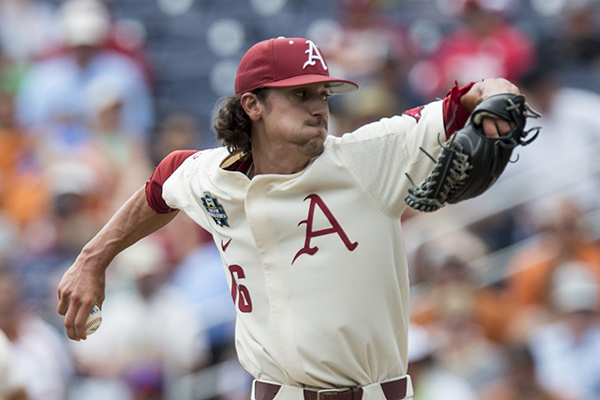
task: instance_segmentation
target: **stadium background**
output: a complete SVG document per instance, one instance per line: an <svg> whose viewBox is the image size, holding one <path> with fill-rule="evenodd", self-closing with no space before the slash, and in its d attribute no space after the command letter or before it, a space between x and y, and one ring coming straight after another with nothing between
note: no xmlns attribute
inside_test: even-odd
<svg viewBox="0 0 600 400"><path fill-rule="evenodd" d="M49 400L104 399L248 399L250 378L237 364L233 348L233 307L216 247L184 216L124 253L109 270L103 327L85 342L68 342L56 311L56 283L84 245L132 192L142 186L154 167L168 152L183 148L207 148L217 146L209 125L221 98L232 93L236 67L245 51L257 41L278 36L311 38L323 48L333 74L356 80L362 88L356 94L331 98L331 134L341 134L370 121L396 114L444 95L456 79L461 84L491 76L505 76L521 86L532 106L545 116L528 124L544 126L535 144L519 150L518 159L491 190L479 198L426 216L408 212L404 219L412 285L413 328L409 345L410 365L419 400L488 399L599 400L600 391L600 329L598 323L600 264L600 216L598 207L600 116L600 29L597 0L149 0L76 1L1 0L0 9L0 328L12 339L12 364L18 371L31 399ZM75 69L73 57L97 60Z"/></svg>

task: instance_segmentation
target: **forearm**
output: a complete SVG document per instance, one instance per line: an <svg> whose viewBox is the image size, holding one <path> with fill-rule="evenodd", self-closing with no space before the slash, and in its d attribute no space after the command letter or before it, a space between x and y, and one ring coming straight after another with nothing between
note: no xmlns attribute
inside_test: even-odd
<svg viewBox="0 0 600 400"><path fill-rule="evenodd" d="M158 214L147 204L144 188L141 188L122 206L108 222L89 243L85 245L77 259L86 260L86 265L93 265L100 269L105 270L117 254L135 243L166 225L176 216L177 212L165 214Z"/></svg>
<svg viewBox="0 0 600 400"><path fill-rule="evenodd" d="M158 230L174 218L177 213L161 214L155 212L147 203L144 187L135 193L116 213L92 240L84 247L72 266L65 273L58 287L59 302L58 307L58 313L65 316L65 329L69 338L77 340L86 338L84 325L90 312L94 305L102 305L105 294L105 270L116 255L142 238Z"/></svg>

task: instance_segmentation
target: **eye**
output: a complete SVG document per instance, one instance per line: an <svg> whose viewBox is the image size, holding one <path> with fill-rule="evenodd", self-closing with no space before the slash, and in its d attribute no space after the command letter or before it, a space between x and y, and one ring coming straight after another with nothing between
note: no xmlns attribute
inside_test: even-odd
<svg viewBox="0 0 600 400"><path fill-rule="evenodd" d="M322 94L322 97L325 102L328 102L329 98L330 100L331 94L332 93L327 92Z"/></svg>
<svg viewBox="0 0 600 400"><path fill-rule="evenodd" d="M300 98L304 98L307 97L307 91L305 90L299 90L295 92L295 95Z"/></svg>

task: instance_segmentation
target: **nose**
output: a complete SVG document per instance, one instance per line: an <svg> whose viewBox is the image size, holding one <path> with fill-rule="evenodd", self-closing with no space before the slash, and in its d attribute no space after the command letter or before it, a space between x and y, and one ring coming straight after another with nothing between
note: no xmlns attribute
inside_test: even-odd
<svg viewBox="0 0 600 400"><path fill-rule="evenodd" d="M310 105L310 109L311 115L315 116L326 117L329 113L329 107L327 101L323 100L322 96L316 96L313 100Z"/></svg>

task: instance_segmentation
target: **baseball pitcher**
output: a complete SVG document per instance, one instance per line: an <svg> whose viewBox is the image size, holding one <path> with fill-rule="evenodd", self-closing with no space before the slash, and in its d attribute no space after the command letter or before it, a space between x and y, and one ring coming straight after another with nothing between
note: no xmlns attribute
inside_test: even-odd
<svg viewBox="0 0 600 400"><path fill-rule="evenodd" d="M490 79L451 89L446 98L370 124L341 137L327 136L329 96L357 90L356 83L330 76L326 61L318 46L304 38L276 38L257 43L244 55L237 72L235 91L214 120L214 128L224 147L201 151L179 151L165 157L145 186L131 197L81 253L60 282L58 312L65 316L66 333L73 340L85 339L84 324L93 306L104 301L105 270L116 254L166 224L181 210L212 235L219 249L237 313L236 347L240 362L254 377L252 400L398 400L412 397L413 391L407 371L407 335L409 320L409 282L400 218L407 205L426 211L480 194L492 183L513 143L523 144L523 122L528 110L517 87L504 79Z"/></svg>

